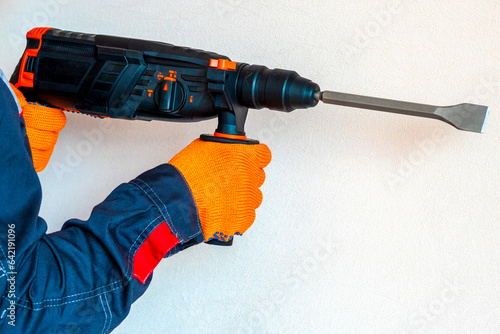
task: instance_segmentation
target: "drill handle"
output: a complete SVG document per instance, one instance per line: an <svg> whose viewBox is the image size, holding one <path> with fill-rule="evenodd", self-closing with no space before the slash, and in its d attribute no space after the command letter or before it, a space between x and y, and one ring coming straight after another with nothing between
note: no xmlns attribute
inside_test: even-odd
<svg viewBox="0 0 500 334"><path fill-rule="evenodd" d="M207 76L212 82L223 82L224 84L220 86L209 86L217 113L218 117L218 126L213 135L204 134L199 137L205 141L209 141L236 144L234 143L245 144L259 144L258 140L247 139L244 128L248 112L248 107L240 104L237 94L237 88L240 75L241 69L247 66L247 64L237 63L235 70L222 72L208 69Z"/></svg>
<svg viewBox="0 0 500 334"><path fill-rule="evenodd" d="M213 135L203 134L199 137L204 141L208 141L232 144L247 144L252 145L259 144L259 141L247 138L244 131L244 124L247 116L248 108L237 105L234 110L230 110L219 111L218 116L218 126Z"/></svg>

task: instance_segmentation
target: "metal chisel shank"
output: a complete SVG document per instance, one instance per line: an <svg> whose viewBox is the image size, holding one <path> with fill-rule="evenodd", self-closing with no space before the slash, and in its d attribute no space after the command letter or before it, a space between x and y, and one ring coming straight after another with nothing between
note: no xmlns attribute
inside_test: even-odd
<svg viewBox="0 0 500 334"><path fill-rule="evenodd" d="M358 108L368 109L401 114L438 119L448 123L461 130L482 133L488 116L489 108L485 106L470 104L466 103L453 106L443 107L392 100L351 94L328 91L319 93L318 99L326 103Z"/></svg>

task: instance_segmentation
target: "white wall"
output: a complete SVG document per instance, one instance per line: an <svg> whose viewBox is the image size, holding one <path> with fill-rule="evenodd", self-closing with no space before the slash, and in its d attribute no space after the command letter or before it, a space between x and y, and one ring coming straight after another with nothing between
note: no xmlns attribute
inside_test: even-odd
<svg viewBox="0 0 500 334"><path fill-rule="evenodd" d="M384 0L341 1L226 1L133 1L3 0L0 4L0 66L10 76L24 48L24 34L34 26L51 26L71 30L157 40L219 52L235 60L295 70L320 84L321 88L434 104L447 105L470 101L493 107L485 135L461 132L443 122L326 105L288 115L264 110L250 112L246 133L270 145L274 160L268 168L263 201L253 227L230 248L199 245L159 264L149 290L134 306L117 333L500 333L500 195L500 120L498 110L500 103L500 4L493 0L420 1ZM114 187L167 160L201 133L212 131L217 123L181 124L113 121L111 131L105 134L102 121L68 114L68 124L62 132L50 166L40 175L45 195L41 213L54 232L70 217L87 218L93 206L105 198ZM72 160L72 150L87 140L85 133L96 129L104 133L105 141L91 145L91 151L79 161ZM54 169L54 162L68 166L67 174Z"/></svg>

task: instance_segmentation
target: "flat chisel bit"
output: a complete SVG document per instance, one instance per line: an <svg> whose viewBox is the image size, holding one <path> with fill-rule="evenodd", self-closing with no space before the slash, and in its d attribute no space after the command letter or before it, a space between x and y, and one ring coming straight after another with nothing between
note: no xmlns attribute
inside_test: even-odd
<svg viewBox="0 0 500 334"><path fill-rule="evenodd" d="M442 107L429 105L406 102L372 97L343 93L330 91L317 92L317 98L325 103L388 112L415 116L438 119L452 125L458 129L473 132L483 133L485 124L489 113L489 107L485 106L466 103L453 106Z"/></svg>

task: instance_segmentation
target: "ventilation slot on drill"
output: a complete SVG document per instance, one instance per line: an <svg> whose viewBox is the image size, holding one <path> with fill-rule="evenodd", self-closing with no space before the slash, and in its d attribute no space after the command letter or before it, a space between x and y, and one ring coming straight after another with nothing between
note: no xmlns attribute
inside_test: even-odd
<svg viewBox="0 0 500 334"><path fill-rule="evenodd" d="M25 68L24 70L25 72L34 73L34 69L35 65L36 57L28 56L26 62Z"/></svg>
<svg viewBox="0 0 500 334"><path fill-rule="evenodd" d="M94 45L78 44L73 43L51 40L44 40L43 46L43 50L47 51L56 52L70 53L70 54L89 57L93 57L96 49Z"/></svg>
<svg viewBox="0 0 500 334"><path fill-rule="evenodd" d="M122 71L125 67L125 65L119 63L107 62L103 69L103 72L113 73L118 74L122 72Z"/></svg>
<svg viewBox="0 0 500 334"><path fill-rule="evenodd" d="M103 73L99 76L98 81L100 81L108 83L113 83L117 80L118 76L117 74L107 73Z"/></svg>
<svg viewBox="0 0 500 334"><path fill-rule="evenodd" d="M110 91L115 81L117 80L118 76L117 74L109 73L101 73L93 87L94 89L107 92Z"/></svg>
<svg viewBox="0 0 500 334"><path fill-rule="evenodd" d="M95 90L106 91L106 92L111 90L112 86L112 84L100 82L96 82L93 87Z"/></svg>
<svg viewBox="0 0 500 334"><path fill-rule="evenodd" d="M99 91L108 92L112 90L113 86L118 79L120 74L125 67L125 65L118 63L111 62L107 62L103 68L101 73L94 84L93 89Z"/></svg>

